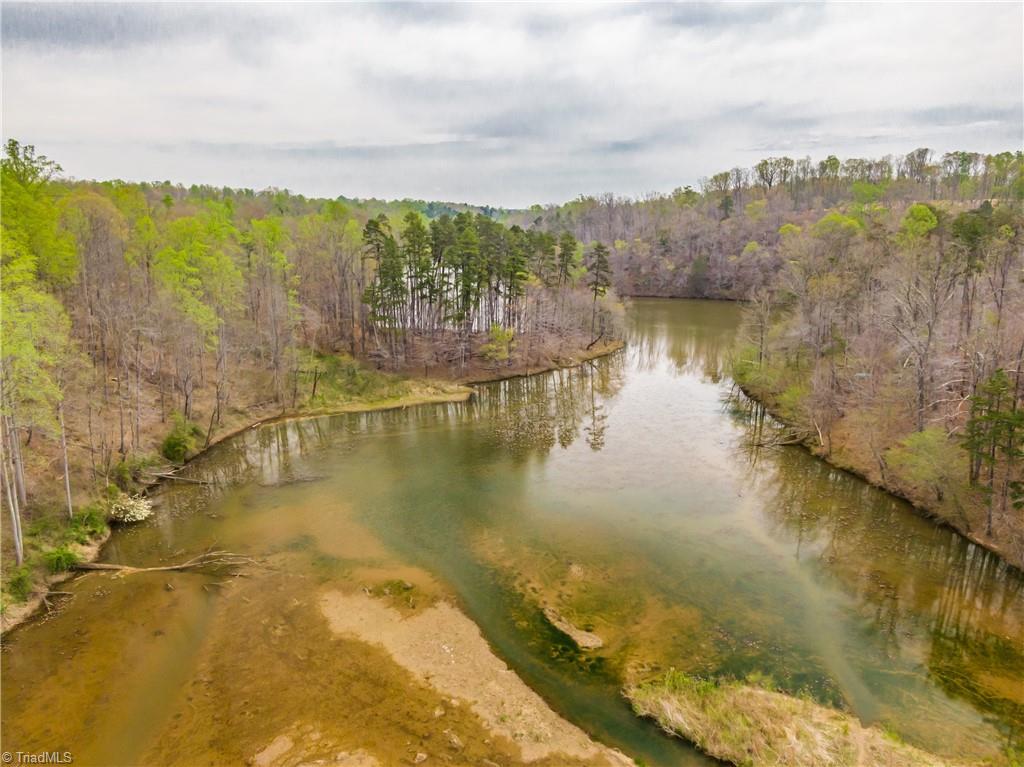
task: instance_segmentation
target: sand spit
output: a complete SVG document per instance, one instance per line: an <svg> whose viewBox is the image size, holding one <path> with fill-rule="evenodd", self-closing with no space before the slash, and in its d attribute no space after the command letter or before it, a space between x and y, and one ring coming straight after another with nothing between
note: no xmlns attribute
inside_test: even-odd
<svg viewBox="0 0 1024 767"><path fill-rule="evenodd" d="M475 624L451 604L442 601L408 618L385 603L364 594L346 594L335 591L323 595L319 603L332 631L382 645L400 665L444 695L467 703L491 731L516 743L525 762L532 762L556 755L586 760L595 765L632 765L632 761L619 752L594 742L581 730L558 715L493 653Z"/></svg>

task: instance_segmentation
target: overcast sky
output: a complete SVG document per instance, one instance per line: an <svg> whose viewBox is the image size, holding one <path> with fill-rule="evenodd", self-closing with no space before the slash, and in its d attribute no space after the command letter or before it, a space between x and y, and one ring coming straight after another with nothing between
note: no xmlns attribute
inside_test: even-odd
<svg viewBox="0 0 1024 767"><path fill-rule="evenodd" d="M75 177L181 181L261 188L272 185L315 196L410 197L518 206L610 191L631 196L696 183L701 177L772 154L849 157L904 153L916 147L997 151L1022 148L1024 75L1022 3L972 4L555 5L104 4L42 5L2 3L3 135L36 145Z"/></svg>

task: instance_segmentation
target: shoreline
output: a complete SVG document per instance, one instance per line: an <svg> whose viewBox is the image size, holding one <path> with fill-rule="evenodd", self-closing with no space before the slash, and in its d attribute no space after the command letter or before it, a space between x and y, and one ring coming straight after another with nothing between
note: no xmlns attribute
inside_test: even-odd
<svg viewBox="0 0 1024 767"><path fill-rule="evenodd" d="M432 404L466 402L475 395L473 386L532 376L578 366L593 360L619 351L625 347L625 341L613 341L595 350L578 352L567 359L552 360L550 364L531 369L529 365L512 367L503 375L479 378L472 376L447 380L410 377L406 379L411 389L409 393L400 397L379 400L355 401L329 408L299 409L283 409L229 426L183 462L182 467L198 459L214 447L251 429L286 421L359 413L380 412ZM47 575L25 602L9 604L0 618L0 637L36 617L52 592L49 587L69 580L82 573L73 568L67 571ZM87 544L74 544L80 563L96 562L113 533L113 528L108 525L106 532ZM148 494L152 489L172 479L158 477L144 484L142 493ZM253 407L249 412L256 414L259 410Z"/></svg>
<svg viewBox="0 0 1024 767"><path fill-rule="evenodd" d="M476 376L472 375L456 379L457 384L468 386L498 382L520 378L526 378L554 371L578 367L585 363L613 354L625 348L625 340L615 340L602 345L592 350L583 350L575 353L566 358L556 358L548 364L532 369L528 364L524 370L517 367L510 368L504 374L492 375L487 374Z"/></svg>
<svg viewBox="0 0 1024 767"><path fill-rule="evenodd" d="M950 530L972 544L976 545L995 556L1013 570L1024 573L1024 562L1013 561L1009 554L993 543L959 527L951 521L941 517L932 509L885 482L874 478L865 470L853 464L838 461L833 455L819 453L810 438L804 438L798 443L791 445L807 451L813 456L825 462L830 466L846 473L910 505L915 514L933 524ZM755 395L749 388L730 376L732 381L745 397L761 405L772 418L784 425L789 424L768 401Z"/></svg>

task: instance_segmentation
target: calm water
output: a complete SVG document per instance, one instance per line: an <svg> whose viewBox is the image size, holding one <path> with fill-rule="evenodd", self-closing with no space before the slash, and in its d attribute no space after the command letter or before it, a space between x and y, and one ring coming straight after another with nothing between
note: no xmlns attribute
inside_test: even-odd
<svg viewBox="0 0 1024 767"><path fill-rule="evenodd" d="M795 448L754 449L752 435L772 426L752 403L731 398L725 360L738 328L739 307L724 303L644 300L633 303L626 351L578 369L484 386L472 402L300 421L250 431L192 464L191 475L215 481L210 487L180 485L164 490L154 520L114 536L105 557L137 564L181 559L212 544L270 559L276 568L239 600L225 597L215 578L189 573L77 579L60 613L13 632L3 651L3 747L72 749L77 763L134 764L152 760L213 763L236 746L242 754L281 723L300 719L321 705L303 689L313 654L318 654L315 684L332 684L344 698L346 675L372 662L326 636L309 601L321 589L424 570L433 577L435 591L455 598L502 657L555 708L598 738L654 765L707 764L695 751L632 716L619 691L624 683L672 667L706 675L767 675L779 686L853 711L865 722L883 724L910 742L957 759L993 757L1024 734L1024 578L983 550L915 515L906 505ZM582 654L543 618L544 605L603 638L604 649ZM264 654L267 622L294 608L293 654ZM176 751L182 736L196 743L191 751ZM216 717L199 716L208 698ZM292 683L269 685L277 672ZM272 696L270 707L249 703Z"/></svg>

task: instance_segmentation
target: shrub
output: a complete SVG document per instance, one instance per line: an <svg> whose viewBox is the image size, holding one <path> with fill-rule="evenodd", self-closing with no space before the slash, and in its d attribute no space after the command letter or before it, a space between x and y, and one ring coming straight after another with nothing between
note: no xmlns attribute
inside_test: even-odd
<svg viewBox="0 0 1024 767"><path fill-rule="evenodd" d="M886 462L902 482L923 488L935 495L936 501L942 502L947 494L955 496L958 489L958 478L966 473L966 454L957 443L950 439L942 427L931 426L909 435L886 452Z"/></svg>
<svg viewBox="0 0 1024 767"><path fill-rule="evenodd" d="M112 470L112 479L119 489L126 492L131 492L139 489L140 485L138 478L141 470L152 465L156 462L153 456L130 456L115 465Z"/></svg>
<svg viewBox="0 0 1024 767"><path fill-rule="evenodd" d="M71 541L81 544L85 544L90 540L103 534L107 530L106 516L99 506L93 504L80 509L75 515L68 526L68 535Z"/></svg>
<svg viewBox="0 0 1024 767"><path fill-rule="evenodd" d="M32 580L30 571L26 564L14 569L9 577L7 585L8 591L16 602L24 602L32 592Z"/></svg>
<svg viewBox="0 0 1024 767"><path fill-rule="evenodd" d="M141 496L133 496L123 495L110 506L110 518L115 522L123 524L135 523L147 519L152 513L152 505L148 498Z"/></svg>
<svg viewBox="0 0 1024 767"><path fill-rule="evenodd" d="M66 572L80 562L80 556L65 546L61 546L44 552L43 558L48 570L52 573Z"/></svg>
<svg viewBox="0 0 1024 767"><path fill-rule="evenodd" d="M489 341L481 346L481 352L484 358L492 362L504 362L509 360L511 354L515 347L514 331L511 327L507 329L497 324L492 324L489 333Z"/></svg>
<svg viewBox="0 0 1024 767"><path fill-rule="evenodd" d="M174 414L174 424L171 431L164 440L161 446L161 453L165 458L176 463L182 463L188 455L196 450L199 438L203 435L201 428L196 424L186 419L179 414Z"/></svg>

